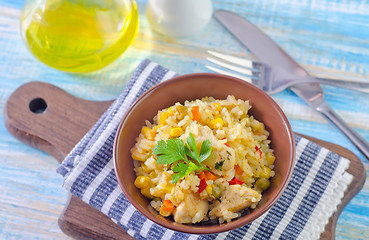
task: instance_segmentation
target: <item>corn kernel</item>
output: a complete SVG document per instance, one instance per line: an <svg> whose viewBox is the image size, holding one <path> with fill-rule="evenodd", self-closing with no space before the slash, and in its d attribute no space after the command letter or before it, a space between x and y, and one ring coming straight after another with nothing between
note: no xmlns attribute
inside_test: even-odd
<svg viewBox="0 0 369 240"><path fill-rule="evenodd" d="M155 198L151 195L150 191L150 187L146 187L148 188L142 188L141 190L141 194L150 199L151 199Z"/></svg>
<svg viewBox="0 0 369 240"><path fill-rule="evenodd" d="M157 177L157 173L155 171L151 171L149 174L150 179L151 178L153 178Z"/></svg>
<svg viewBox="0 0 369 240"><path fill-rule="evenodd" d="M275 157L273 153L271 152L267 152L266 155L266 159L268 166L273 165L275 160Z"/></svg>
<svg viewBox="0 0 369 240"><path fill-rule="evenodd" d="M167 193L171 193L171 192L174 187L173 185L165 185L167 186L163 186L159 188L155 188L154 193L153 191L153 196L156 197L158 197L163 198Z"/></svg>
<svg viewBox="0 0 369 240"><path fill-rule="evenodd" d="M146 154L142 153L139 152L137 148L136 148L132 151L131 155L134 160L141 161L145 161L146 157Z"/></svg>
<svg viewBox="0 0 369 240"><path fill-rule="evenodd" d="M211 120L209 124L210 127L214 129L217 128L221 128L223 126L223 122L222 118L216 118L212 120Z"/></svg>
<svg viewBox="0 0 369 240"><path fill-rule="evenodd" d="M148 127L144 126L141 130L141 132L145 137L146 139L150 140L154 140L155 138L155 131Z"/></svg>
<svg viewBox="0 0 369 240"><path fill-rule="evenodd" d="M149 187L151 183L151 179L147 176L138 176L135 180L134 185L138 188L145 188Z"/></svg>
<svg viewBox="0 0 369 240"><path fill-rule="evenodd" d="M174 127L176 128L172 128L170 131L170 135L174 137L177 137L183 134L183 129L180 127Z"/></svg>
<svg viewBox="0 0 369 240"><path fill-rule="evenodd" d="M159 124L164 125L168 124L166 122L166 120L167 120L169 116L168 112L161 112L159 116Z"/></svg>
<svg viewBox="0 0 369 240"><path fill-rule="evenodd" d="M269 167L265 167L265 165L262 169L262 170L259 174L260 177L263 178L268 178L266 179L270 178L271 170Z"/></svg>
<svg viewBox="0 0 369 240"><path fill-rule="evenodd" d="M157 125L155 126L154 126L152 130L155 132L157 132L157 130L161 127L163 126L161 125Z"/></svg>
<svg viewBox="0 0 369 240"><path fill-rule="evenodd" d="M146 173L150 173L152 170L147 167L147 164L146 166L143 162L141 165L142 170Z"/></svg>
<svg viewBox="0 0 369 240"><path fill-rule="evenodd" d="M211 185L207 185L205 191L206 189L206 191L208 194L209 195L213 194L212 193L212 186Z"/></svg>
<svg viewBox="0 0 369 240"><path fill-rule="evenodd" d="M173 107L169 107L167 110L167 112L169 115L173 115L174 113L174 108Z"/></svg>

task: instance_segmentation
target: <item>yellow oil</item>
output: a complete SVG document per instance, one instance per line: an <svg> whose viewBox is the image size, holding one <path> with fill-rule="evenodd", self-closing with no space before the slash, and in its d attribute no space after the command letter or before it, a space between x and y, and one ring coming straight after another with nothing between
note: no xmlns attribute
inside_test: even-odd
<svg viewBox="0 0 369 240"><path fill-rule="evenodd" d="M38 1L29 1L22 10L21 21L21 28L22 36L27 46L34 56L44 63L51 67L64 71L73 72L84 72L97 70L107 65L119 57L133 41L136 35L138 27L138 17L137 8L134 1L100 0L43 0L44 4L35 5Z"/></svg>

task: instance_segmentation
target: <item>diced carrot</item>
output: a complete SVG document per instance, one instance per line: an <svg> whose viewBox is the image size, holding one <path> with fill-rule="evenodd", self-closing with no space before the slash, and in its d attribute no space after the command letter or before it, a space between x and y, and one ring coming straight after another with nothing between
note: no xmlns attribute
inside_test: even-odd
<svg viewBox="0 0 369 240"><path fill-rule="evenodd" d="M162 204L161 209L162 210L169 212L173 212L173 211L175 207L175 205L169 200L164 200Z"/></svg>
<svg viewBox="0 0 369 240"><path fill-rule="evenodd" d="M204 173L207 181L208 180L213 180L213 181L217 179L217 178L212 172L208 171L204 171Z"/></svg>
<svg viewBox="0 0 369 240"><path fill-rule="evenodd" d="M199 110L199 106L194 106L192 107L191 108L191 112L193 116L193 121L195 121L199 122L199 116L200 118Z"/></svg>
<svg viewBox="0 0 369 240"><path fill-rule="evenodd" d="M203 170L202 172L201 172L198 174L197 175L200 179L201 181L202 179L206 180L206 176Z"/></svg>
<svg viewBox="0 0 369 240"><path fill-rule="evenodd" d="M243 172L243 171L239 165L235 165L235 171L237 175L241 175Z"/></svg>

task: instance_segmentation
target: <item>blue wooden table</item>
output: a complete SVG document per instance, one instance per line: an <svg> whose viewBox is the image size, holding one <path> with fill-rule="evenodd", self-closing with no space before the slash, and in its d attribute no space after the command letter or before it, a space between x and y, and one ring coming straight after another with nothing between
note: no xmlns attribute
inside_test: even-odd
<svg viewBox="0 0 369 240"><path fill-rule="evenodd" d="M222 27L216 20L212 19L203 31L190 37L177 39L159 35L152 31L145 15L146 1L141 0L137 1L140 20L139 33L133 45L116 61L104 69L88 74L71 74L59 71L46 66L35 59L28 51L22 41L19 30L19 16L24 0L0 0L0 111L2 112L7 99L13 91L23 84L32 81L44 81L55 85L76 96L91 100L110 100L118 96L127 82L133 70L143 59L148 58L179 73L208 72L205 52L209 49L239 56L249 56L249 52ZM266 32L313 75L331 78L337 77L369 82L369 2L356 0L351 1L329 0L318 1L248 0L244 1L238 0L231 1L213 0L214 9L225 9L239 13ZM66 235L58 229L57 220L67 199L67 193L62 187L62 178L54 172L59 164L50 156L16 140L5 128L3 116L0 117L0 239L67 239ZM285 112L294 131L340 145L354 152L364 162L369 177L369 166L368 162L346 137L320 115L311 109L288 89L272 96ZM369 94L323 85L326 99L330 106L369 142ZM347 206L342 213L337 224L336 239L369 239L369 178L367 176L366 183L361 191Z"/></svg>

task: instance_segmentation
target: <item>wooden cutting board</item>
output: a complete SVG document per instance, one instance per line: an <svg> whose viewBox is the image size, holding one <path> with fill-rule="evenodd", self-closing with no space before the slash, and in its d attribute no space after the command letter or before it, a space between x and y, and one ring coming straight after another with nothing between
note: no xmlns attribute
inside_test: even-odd
<svg viewBox="0 0 369 240"><path fill-rule="evenodd" d="M94 124L113 101L96 102L84 100L73 96L53 85L41 82L30 82L20 87L9 97L4 110L4 118L6 126L9 132L22 142L44 151L56 158L60 163L64 158L85 134ZM133 239L123 229L113 222L105 215L76 197L70 196L67 202L64 210L61 214L58 221L59 226L64 233L76 239ZM341 212L344 207L360 190L364 183L366 175L365 169L360 159L350 151L340 146L310 137L304 136L310 140L350 160L351 164L347 171L353 175L353 180L347 189L343 199L336 212L331 217L320 239L334 239L336 223Z"/></svg>

